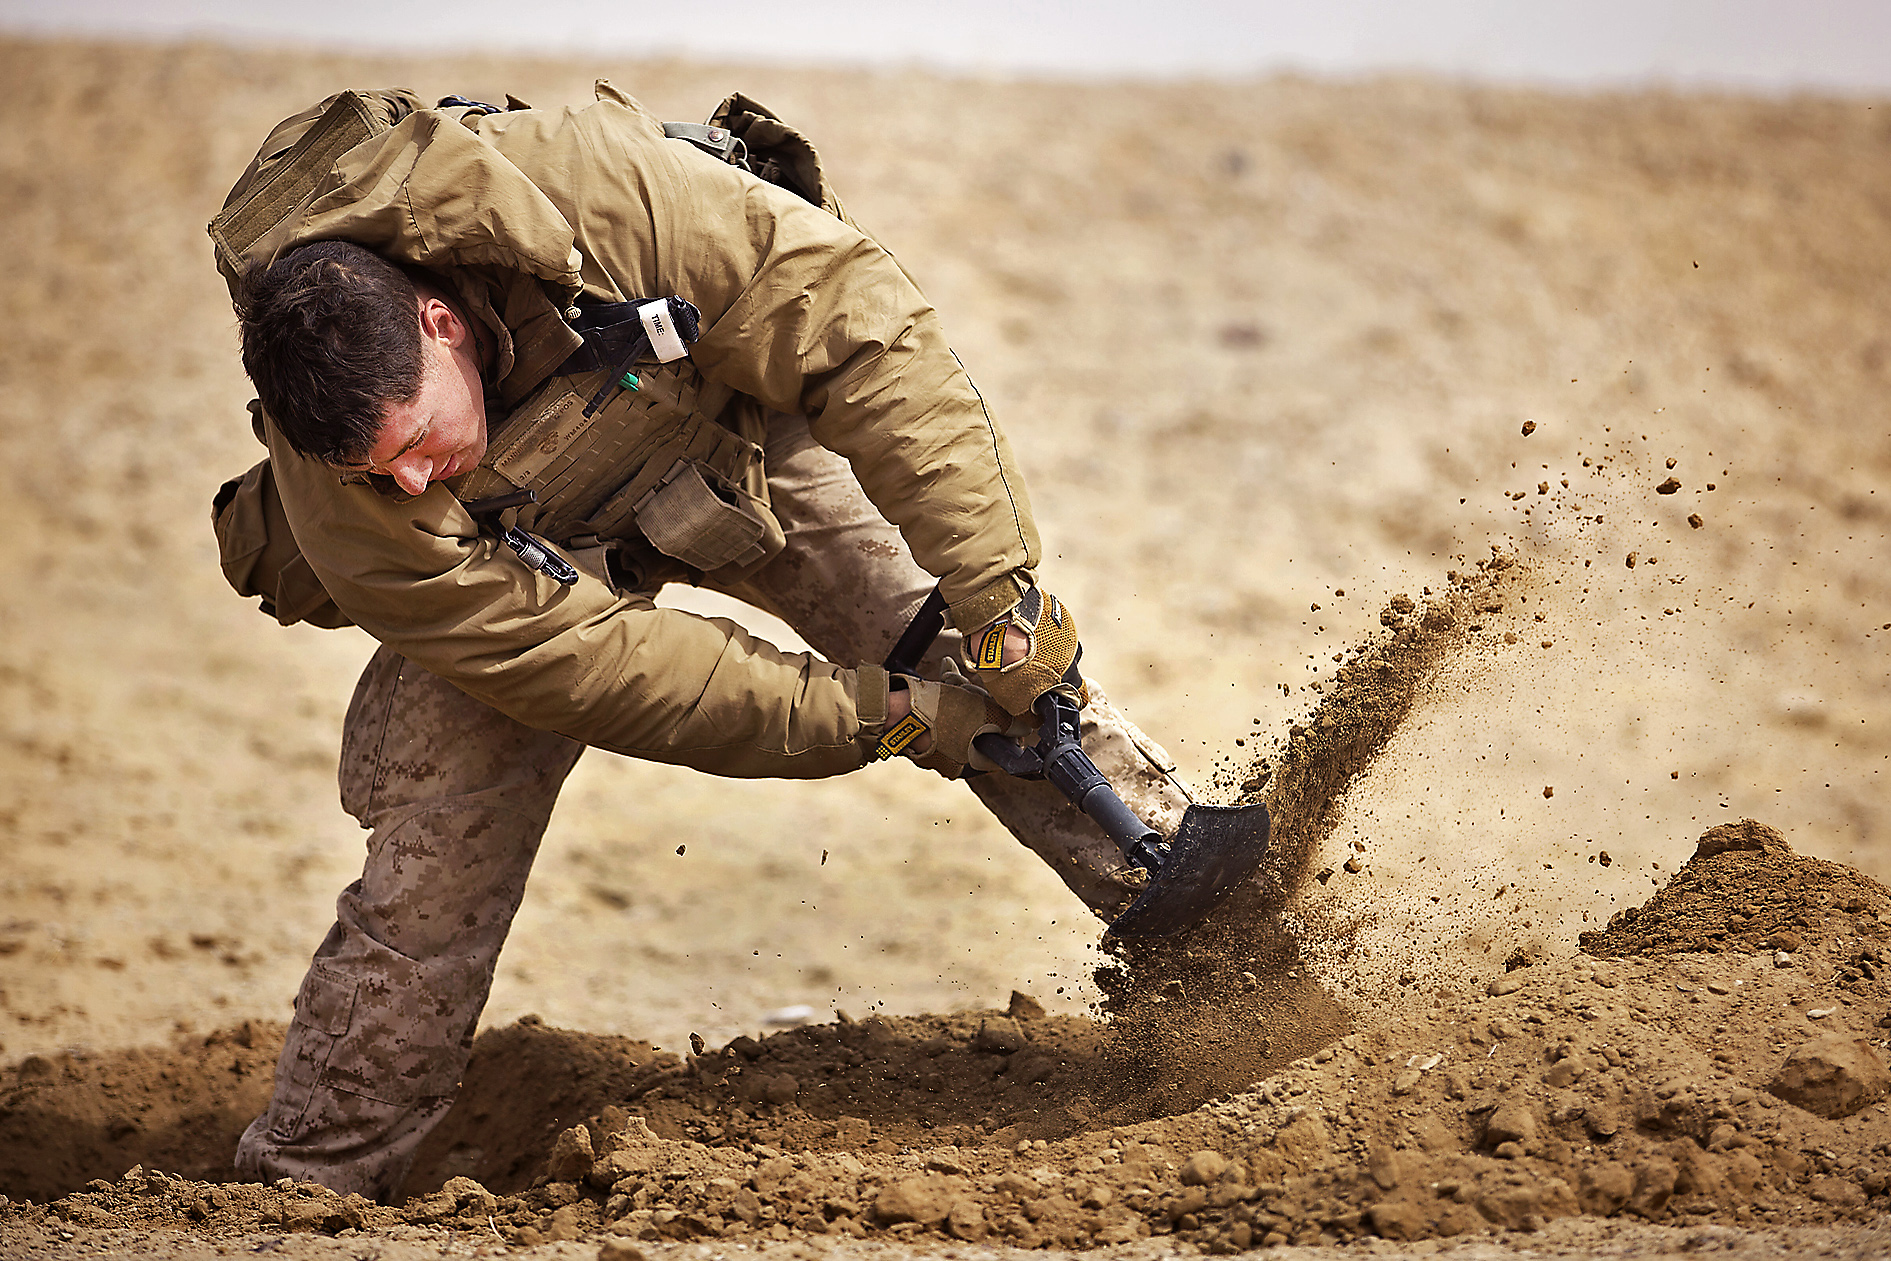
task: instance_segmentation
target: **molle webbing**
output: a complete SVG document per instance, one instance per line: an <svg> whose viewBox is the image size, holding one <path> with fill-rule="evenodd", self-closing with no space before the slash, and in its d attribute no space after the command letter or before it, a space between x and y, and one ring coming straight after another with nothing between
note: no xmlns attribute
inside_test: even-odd
<svg viewBox="0 0 1891 1261"><path fill-rule="evenodd" d="M647 365L639 371L640 389L615 396L608 405L587 417L583 405L605 377L602 371L556 376L547 381L494 432L483 462L456 492L463 498L482 498L516 488L535 490L538 503L525 514L534 518L534 530L558 542L578 534L607 534L588 521L614 493L637 477L679 431L700 426L705 405L720 411L721 397L704 398L704 379L685 361L676 365Z"/></svg>
<svg viewBox="0 0 1891 1261"><path fill-rule="evenodd" d="M208 229L216 248L219 268L230 279L241 274L250 253L261 240L282 226L308 202L317 184L330 172L340 156L388 127L369 98L357 92L343 92L290 152L236 201L213 218Z"/></svg>
<svg viewBox="0 0 1891 1261"><path fill-rule="evenodd" d="M635 541L656 518L640 523L639 513L663 512L671 530L689 531L689 521L675 516L686 489L701 481L721 501L760 524L754 539L769 555L780 548L780 529L768 513L760 448L717 420L730 400L726 390L708 385L688 362L647 366L640 370L640 389L618 395L591 416L584 415L584 403L605 374L596 370L551 379L495 433L485 459L454 488L462 500L481 499L516 488L534 490L537 502L519 512L520 525L559 543L585 538ZM707 552L674 550L674 540L664 539L672 556L707 557ZM699 493L696 507L727 516ZM653 501L656 491L674 482L678 491Z"/></svg>

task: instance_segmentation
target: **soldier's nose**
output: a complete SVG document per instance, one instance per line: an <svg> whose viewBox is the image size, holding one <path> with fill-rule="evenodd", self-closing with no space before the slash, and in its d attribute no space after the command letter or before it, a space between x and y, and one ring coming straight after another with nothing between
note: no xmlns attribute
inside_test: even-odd
<svg viewBox="0 0 1891 1261"><path fill-rule="evenodd" d="M402 462L389 471L402 490L415 496L423 493L428 484L432 469L429 461Z"/></svg>

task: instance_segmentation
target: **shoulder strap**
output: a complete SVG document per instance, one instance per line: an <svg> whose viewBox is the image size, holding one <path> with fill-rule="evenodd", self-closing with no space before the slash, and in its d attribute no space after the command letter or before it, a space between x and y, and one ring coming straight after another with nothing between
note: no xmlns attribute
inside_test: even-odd
<svg viewBox="0 0 1891 1261"><path fill-rule="evenodd" d="M727 128L714 125L678 122L664 122L662 126L665 138L685 140L720 160L740 165L744 157L743 142Z"/></svg>
<svg viewBox="0 0 1891 1261"><path fill-rule="evenodd" d="M766 107L743 94L737 92L725 99L705 124L668 122L661 125L666 138L683 140L719 159L740 167L766 181L781 186L857 228L841 204L823 170L819 156L803 133L778 118Z"/></svg>

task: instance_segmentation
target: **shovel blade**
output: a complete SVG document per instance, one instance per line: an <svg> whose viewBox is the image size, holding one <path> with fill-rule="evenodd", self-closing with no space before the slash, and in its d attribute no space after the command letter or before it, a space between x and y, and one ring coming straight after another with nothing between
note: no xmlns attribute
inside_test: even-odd
<svg viewBox="0 0 1891 1261"><path fill-rule="evenodd" d="M1149 885L1110 926L1107 932L1118 937L1162 937L1180 932L1199 922L1257 870L1264 858L1270 829L1270 817L1263 804L1239 806L1189 805L1158 872Z"/></svg>

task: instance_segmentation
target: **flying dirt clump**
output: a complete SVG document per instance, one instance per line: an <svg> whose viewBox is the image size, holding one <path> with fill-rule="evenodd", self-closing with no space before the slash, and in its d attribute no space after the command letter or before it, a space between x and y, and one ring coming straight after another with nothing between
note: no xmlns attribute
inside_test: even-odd
<svg viewBox="0 0 1891 1261"><path fill-rule="evenodd" d="M1159 1115L1182 1111L1219 1093L1259 1079L1278 1064L1310 1053L1344 1035L1351 1018L1301 967L1303 924L1291 929L1283 918L1305 888L1334 874L1311 871L1311 860L1332 828L1346 788L1365 771L1411 712L1416 698L1441 661L1461 646L1514 560L1496 553L1465 572L1450 572L1444 591L1415 600L1406 594L1393 595L1379 615L1383 632L1343 660L1313 713L1291 725L1282 751L1258 755L1240 782L1242 801L1265 800L1273 820L1268 855L1259 872L1200 926L1170 938L1136 940L1105 938L1108 960L1095 974L1111 1019L1108 1055L1117 1076L1137 1084L1136 1096ZM1314 925L1310 931L1343 934L1349 927Z"/></svg>

